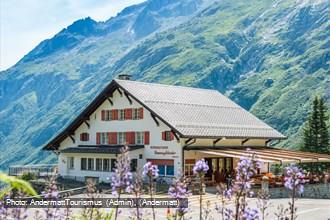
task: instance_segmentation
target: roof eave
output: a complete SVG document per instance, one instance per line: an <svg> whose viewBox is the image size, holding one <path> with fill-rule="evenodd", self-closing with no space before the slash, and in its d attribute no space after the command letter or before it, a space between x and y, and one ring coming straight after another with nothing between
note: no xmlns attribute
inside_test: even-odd
<svg viewBox="0 0 330 220"><path fill-rule="evenodd" d="M57 146L62 141L71 133L79 127L85 120L88 115L88 118L107 97L107 95L111 93L115 90L117 85L113 79L112 82L107 85L102 91L100 94L95 97L91 103L87 105L84 109L67 127L61 132L53 138L45 145L41 148L44 150L56 150L57 148L56 144Z"/></svg>
<svg viewBox="0 0 330 220"><path fill-rule="evenodd" d="M252 137L246 136L205 136L187 135L183 135L180 137L185 138L190 138L207 139L217 139L221 138L232 139L260 139L282 140L287 139L287 137L285 136L272 137L250 136Z"/></svg>

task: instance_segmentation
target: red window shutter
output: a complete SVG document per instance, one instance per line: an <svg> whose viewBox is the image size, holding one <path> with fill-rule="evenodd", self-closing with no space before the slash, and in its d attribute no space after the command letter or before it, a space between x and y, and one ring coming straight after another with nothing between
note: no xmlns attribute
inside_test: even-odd
<svg viewBox="0 0 330 220"><path fill-rule="evenodd" d="M127 145L128 144L132 144L130 143L131 141L130 142L131 137L131 133L129 132L125 132L126 140Z"/></svg>
<svg viewBox="0 0 330 220"><path fill-rule="evenodd" d="M143 119L143 108L139 108L139 119Z"/></svg>
<svg viewBox="0 0 330 220"><path fill-rule="evenodd" d="M131 132L131 144L135 144L135 132Z"/></svg>
<svg viewBox="0 0 330 220"><path fill-rule="evenodd" d="M146 145L147 143L147 146L150 142L150 133L151 132L147 131L145 132L144 133L144 141Z"/></svg>
<svg viewBox="0 0 330 220"><path fill-rule="evenodd" d="M104 121L105 119L105 110L102 110L101 113L101 120Z"/></svg>
<svg viewBox="0 0 330 220"><path fill-rule="evenodd" d="M132 110L130 107L129 109L125 109L125 120L131 120L132 118Z"/></svg>
<svg viewBox="0 0 330 220"><path fill-rule="evenodd" d="M113 120L118 120L118 109L111 110L113 111Z"/></svg>
<svg viewBox="0 0 330 220"><path fill-rule="evenodd" d="M170 140L173 140L174 138L174 134L171 130L170 135Z"/></svg>
<svg viewBox="0 0 330 220"><path fill-rule="evenodd" d="M108 140L109 144L117 144L117 133L115 132L109 132L108 135Z"/></svg>
<svg viewBox="0 0 330 220"><path fill-rule="evenodd" d="M108 141L107 141L109 145L111 142L111 133L109 132L107 132L107 135Z"/></svg>
<svg viewBox="0 0 330 220"><path fill-rule="evenodd" d="M135 144L135 132L126 132L126 140L127 144Z"/></svg>
<svg viewBox="0 0 330 220"><path fill-rule="evenodd" d="M80 140L83 141L84 140L83 137L83 133L81 133L80 136Z"/></svg>
<svg viewBox="0 0 330 220"><path fill-rule="evenodd" d="M96 144L100 144L100 133L96 133Z"/></svg>
<svg viewBox="0 0 330 220"><path fill-rule="evenodd" d="M166 140L166 132L164 130L162 133L162 140Z"/></svg>

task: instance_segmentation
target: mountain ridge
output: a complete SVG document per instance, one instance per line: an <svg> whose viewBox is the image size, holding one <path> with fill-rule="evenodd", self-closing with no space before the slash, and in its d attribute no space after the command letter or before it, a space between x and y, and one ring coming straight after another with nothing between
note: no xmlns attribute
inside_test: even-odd
<svg viewBox="0 0 330 220"><path fill-rule="evenodd" d="M13 67L0 73L0 89L2 93L0 100L0 127L0 150L9 151L1 156L0 167L7 167L10 163L46 162L55 159L40 151L40 147L76 116L75 112L80 111L115 76L121 73L131 73L136 78L143 81L217 89L254 114L290 137L283 145L290 148L297 147L300 129L306 118L310 99L313 95L321 94L330 102L329 57L329 1L320 1L316 3L305 1L260 1L254 0L250 2L240 1L233 2L229 1L167 1L153 0L126 8L116 16L103 22L96 22L89 18L81 19L59 32L60 35L70 35L61 46L70 45L52 53L47 53L39 57L35 57L36 52L29 54ZM149 28L140 28L151 19L154 24L148 25ZM31 153L21 152L22 148L28 149ZM294 106L289 108L288 102Z"/></svg>

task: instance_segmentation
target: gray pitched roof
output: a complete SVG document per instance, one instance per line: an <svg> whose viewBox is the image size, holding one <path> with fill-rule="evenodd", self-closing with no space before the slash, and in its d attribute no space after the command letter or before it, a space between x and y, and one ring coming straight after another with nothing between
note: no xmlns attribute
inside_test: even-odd
<svg viewBox="0 0 330 220"><path fill-rule="evenodd" d="M240 138L256 138L277 139L286 138L282 134L272 128L215 90L211 90L169 85L158 84L116 79L107 85L94 100L90 102L71 123L45 145L42 149L49 150L58 149L60 142L71 134L83 123L87 120L90 116L118 87L123 89L123 91L133 97L159 118L162 121L169 126L182 137L217 138L225 137Z"/></svg>
<svg viewBox="0 0 330 220"><path fill-rule="evenodd" d="M236 137L271 138L286 138L283 135L263 122L247 111L217 91L213 90L187 87L167 85L126 80L121 80L115 79L116 82L129 93L149 108L170 125L184 136L199 137Z"/></svg>

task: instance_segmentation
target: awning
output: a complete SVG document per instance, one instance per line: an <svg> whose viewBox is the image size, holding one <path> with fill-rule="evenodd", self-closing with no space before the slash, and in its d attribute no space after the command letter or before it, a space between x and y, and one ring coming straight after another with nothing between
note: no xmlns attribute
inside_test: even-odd
<svg viewBox="0 0 330 220"><path fill-rule="evenodd" d="M267 147L258 147L252 148L248 151L244 148L232 148L224 147L220 149L219 148L215 149L209 148L204 149L200 148L195 148L195 150L199 152L216 156L238 158L251 156L251 154L255 153L257 159L262 162L275 163L283 163L294 162L298 163L315 162L330 162L330 154L322 154L306 152L290 150L286 150L282 149ZM194 150L193 148L188 150Z"/></svg>

